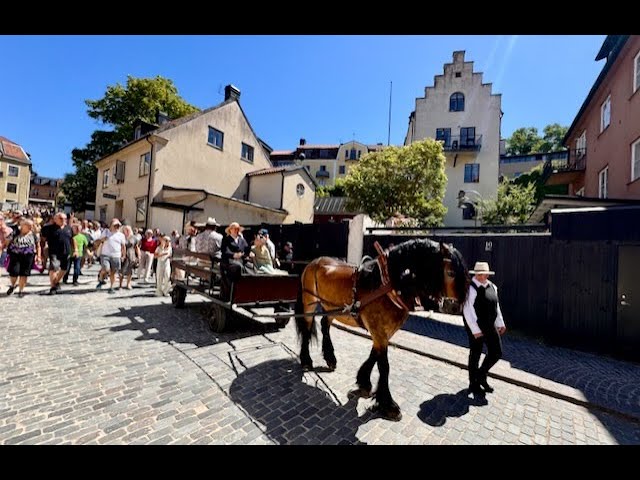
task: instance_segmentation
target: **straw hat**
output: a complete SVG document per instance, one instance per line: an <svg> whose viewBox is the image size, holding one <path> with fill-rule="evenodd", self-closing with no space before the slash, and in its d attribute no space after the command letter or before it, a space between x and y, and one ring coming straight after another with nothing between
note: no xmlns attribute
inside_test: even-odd
<svg viewBox="0 0 640 480"><path fill-rule="evenodd" d="M209 217L207 220L207 223L206 221L205 226L215 226L217 227L221 225L216 221L217 220L213 217Z"/></svg>
<svg viewBox="0 0 640 480"><path fill-rule="evenodd" d="M234 228L238 228L241 233L244 229L238 222L232 222L227 228L226 226L225 232L228 236L230 234L230 230Z"/></svg>
<svg viewBox="0 0 640 480"><path fill-rule="evenodd" d="M473 270L470 270L469 273L474 274L486 274L491 275L495 274L495 272L490 270L488 262L476 262Z"/></svg>

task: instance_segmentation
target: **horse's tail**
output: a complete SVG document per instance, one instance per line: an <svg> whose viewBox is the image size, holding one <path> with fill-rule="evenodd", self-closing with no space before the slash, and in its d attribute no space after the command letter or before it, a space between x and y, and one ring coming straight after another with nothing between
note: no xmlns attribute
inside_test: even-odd
<svg viewBox="0 0 640 480"><path fill-rule="evenodd" d="M307 334L309 340L317 340L317 330L315 316L308 316L302 317L295 317L297 333L299 340L303 340ZM301 276L301 284L299 289L295 306L295 314L304 314L305 312L303 301L304 278L306 271L306 267Z"/></svg>

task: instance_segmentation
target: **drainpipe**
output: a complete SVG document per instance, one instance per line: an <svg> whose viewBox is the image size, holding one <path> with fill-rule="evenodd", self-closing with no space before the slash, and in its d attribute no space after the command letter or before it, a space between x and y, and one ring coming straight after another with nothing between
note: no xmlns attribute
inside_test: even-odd
<svg viewBox="0 0 640 480"><path fill-rule="evenodd" d="M150 157L149 176L147 194L147 202L145 214L145 230L149 228L148 223L149 225L149 214L151 206L150 207L151 201L150 196L152 181L153 166L154 152L154 144L149 140L149 136L145 137L146 141L150 144L151 148L150 153Z"/></svg>
<svg viewBox="0 0 640 480"><path fill-rule="evenodd" d="M285 173L283 170L281 173L282 178L281 187L280 208L281 210L283 209L283 205L284 187Z"/></svg>

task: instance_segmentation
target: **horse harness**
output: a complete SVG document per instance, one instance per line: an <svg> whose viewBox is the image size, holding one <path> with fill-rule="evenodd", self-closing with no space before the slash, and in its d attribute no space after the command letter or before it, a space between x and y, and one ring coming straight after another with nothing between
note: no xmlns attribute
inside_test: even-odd
<svg viewBox="0 0 640 480"><path fill-rule="evenodd" d="M341 313L347 315L351 315L362 328L365 328L359 314L362 309L385 295L391 300L394 305L405 312L409 312L410 310L403 301L398 293L393 287L388 270L388 252L383 250L380 244L376 241L374 245L378 254L375 260L377 262L381 278L381 284L378 288L359 298L357 287L360 270L359 266L353 266L352 281L353 299L351 304L345 304L343 308L326 312L324 314L332 314ZM316 304L323 303L327 303L331 305L339 306L323 299L316 294L304 288L305 292L310 294L319 300ZM316 287L316 291L318 291L317 275L315 279Z"/></svg>

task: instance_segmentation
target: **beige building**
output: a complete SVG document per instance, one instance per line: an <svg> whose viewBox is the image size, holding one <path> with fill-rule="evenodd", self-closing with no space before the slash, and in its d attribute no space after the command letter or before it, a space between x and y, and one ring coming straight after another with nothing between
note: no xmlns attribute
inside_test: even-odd
<svg viewBox="0 0 640 480"><path fill-rule="evenodd" d="M346 176L349 170L364 154L382 149L384 145L380 143L376 145L367 145L354 140L340 144L307 144L303 137L295 150L272 151L270 157L274 166L288 166L296 164L303 165L320 186L334 186L336 179Z"/></svg>
<svg viewBox="0 0 640 480"><path fill-rule="evenodd" d="M256 136L239 103L240 91L230 85L225 88L225 100L217 106L171 121L159 113L157 126L138 121L135 126L135 138L116 152L97 161L98 177L96 192L96 219L107 221L114 217L128 220L131 225L142 227L156 227L166 232L180 228L189 220L201 220L213 215L222 224L236 221L247 224L309 222L313 214L314 185L306 183L308 179L306 172L295 171L288 174L285 188L279 185L271 191L256 192L249 197L250 172L272 168L268 146ZM296 199L289 205L299 182L308 186L306 194L312 198L307 213Z"/></svg>
<svg viewBox="0 0 640 480"><path fill-rule="evenodd" d="M27 207L28 203L30 188L31 168L32 164L28 155L20 145L4 137L0 136L0 209L18 208L22 209Z"/></svg>
<svg viewBox="0 0 640 480"><path fill-rule="evenodd" d="M434 76L434 85L425 88L425 96L416 100L416 107L410 116L405 145L428 137L443 141L446 157L446 173L448 180L444 201L448 210L444 220L444 226L473 226L475 222L469 214L470 210L458 208L458 195L462 189L472 201L478 200L478 195L483 199L496 198L499 173L499 153L501 117L501 94L492 94L492 85L483 83L482 73L473 72L473 62L465 62L465 51L456 51L453 55L453 63L444 64L444 74Z"/></svg>

